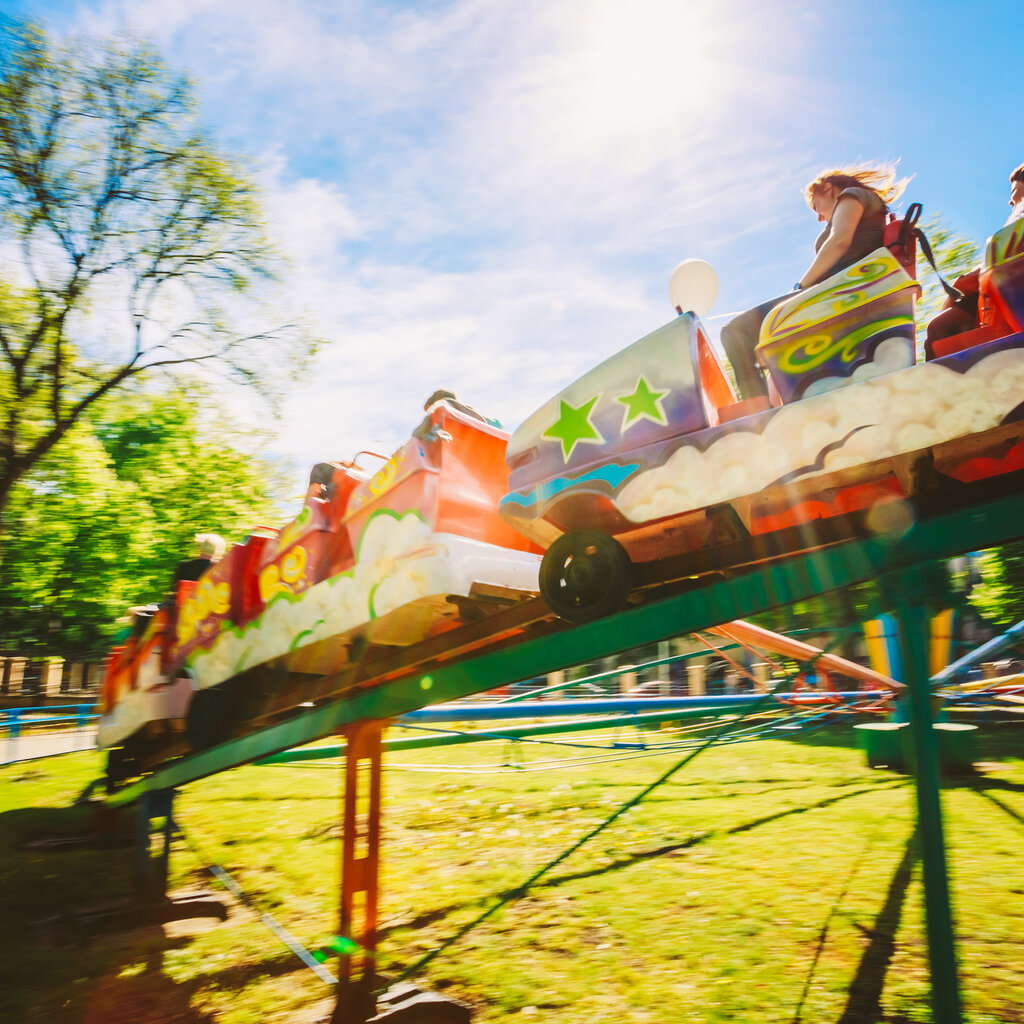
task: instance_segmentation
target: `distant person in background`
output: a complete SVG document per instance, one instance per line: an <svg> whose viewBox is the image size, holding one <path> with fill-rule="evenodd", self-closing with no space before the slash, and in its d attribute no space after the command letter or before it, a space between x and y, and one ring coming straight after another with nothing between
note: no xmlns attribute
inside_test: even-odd
<svg viewBox="0 0 1024 1024"><path fill-rule="evenodd" d="M807 201L819 222L827 224L815 240L815 258L790 292L758 305L736 317L722 328L721 339L744 400L768 396L766 381L757 363L756 352L761 327L770 310L802 291L849 267L883 245L888 205L903 193L907 180L897 181L893 166L863 166L824 171L804 188Z"/></svg>
<svg viewBox="0 0 1024 1024"><path fill-rule="evenodd" d="M1009 202L1011 212L1006 224L1009 224L1024 218L1024 162L1014 170L1010 176L1011 192Z"/></svg>
<svg viewBox="0 0 1024 1024"><path fill-rule="evenodd" d="M979 325L980 266L957 278L953 286L962 293L962 298L957 300L947 298L942 311L931 320L926 331L925 354L927 360L935 358L934 344L940 340L972 330ZM1011 172L1009 182L1011 187L1009 201L1011 212L1003 227L1024 218L1024 163Z"/></svg>
<svg viewBox="0 0 1024 1024"><path fill-rule="evenodd" d="M141 632L139 626L140 618L152 615L154 606L131 606L124 615L115 620L115 625L120 627L113 637L114 646L125 644L131 638L137 637Z"/></svg>
<svg viewBox="0 0 1024 1024"><path fill-rule="evenodd" d="M500 429L501 425L497 420L489 419L471 407L459 401L454 392L444 389L439 389L432 393L424 403L426 415L414 431L412 436L420 440L433 440L431 424L432 414L435 406L442 402L466 415Z"/></svg>
<svg viewBox="0 0 1024 1024"><path fill-rule="evenodd" d="M176 597L179 583L183 581L196 581L223 556L226 544L223 538L215 534L200 534L195 537L197 547L195 556L179 563L174 572L171 595L172 602Z"/></svg>
<svg viewBox="0 0 1024 1024"><path fill-rule="evenodd" d="M328 500L331 496L334 475L336 464L331 462L321 462L314 465L310 473L309 482L306 494L306 499L312 498Z"/></svg>

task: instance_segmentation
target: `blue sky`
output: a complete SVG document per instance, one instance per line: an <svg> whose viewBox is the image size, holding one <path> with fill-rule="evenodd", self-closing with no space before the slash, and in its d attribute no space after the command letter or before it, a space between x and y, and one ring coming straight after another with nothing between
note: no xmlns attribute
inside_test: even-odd
<svg viewBox="0 0 1024 1024"><path fill-rule="evenodd" d="M286 402L276 429L276 451L294 460L297 480L315 460L347 456L364 447L393 450L418 420L423 399L441 385L512 428L554 392L597 362L671 318L666 281L680 259L702 256L717 268L722 288L713 314L736 311L788 289L809 263L818 226L802 199L802 185L824 166L893 159L912 180L906 195L979 244L1006 219L1009 171L1024 160L1016 41L1024 37L1024 3L803 0L447 0L413 3L349 0L131 0L78 2L5 2L4 11L43 20L53 32L135 33L148 39L194 79L206 121L224 148L249 155L263 187L274 240L292 259L287 292L327 340L312 380Z"/></svg>

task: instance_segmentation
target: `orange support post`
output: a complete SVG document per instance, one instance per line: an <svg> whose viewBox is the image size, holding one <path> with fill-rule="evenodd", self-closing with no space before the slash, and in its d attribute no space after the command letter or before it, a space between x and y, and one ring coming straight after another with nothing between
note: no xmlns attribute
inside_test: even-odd
<svg viewBox="0 0 1024 1024"><path fill-rule="evenodd" d="M357 724L345 730L346 752L344 771L340 917L339 935L351 940L360 947L358 952L339 958L337 1000L331 1024L362 1024L376 1013L374 992L377 931L381 795L381 760L383 721L376 720Z"/></svg>

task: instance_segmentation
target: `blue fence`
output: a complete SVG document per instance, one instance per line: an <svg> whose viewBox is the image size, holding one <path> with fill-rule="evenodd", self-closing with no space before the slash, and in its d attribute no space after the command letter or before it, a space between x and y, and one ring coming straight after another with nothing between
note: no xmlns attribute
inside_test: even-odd
<svg viewBox="0 0 1024 1024"><path fill-rule="evenodd" d="M99 717L96 704L79 704L75 705L0 709L0 765L95 748L95 724Z"/></svg>

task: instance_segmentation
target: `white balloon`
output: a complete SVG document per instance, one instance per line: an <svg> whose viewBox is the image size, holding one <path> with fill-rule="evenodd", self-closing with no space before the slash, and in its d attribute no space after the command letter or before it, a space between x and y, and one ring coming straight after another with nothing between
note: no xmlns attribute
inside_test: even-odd
<svg viewBox="0 0 1024 1024"><path fill-rule="evenodd" d="M681 262L672 273L669 284L669 299L678 312L692 312L701 318L705 317L713 306L718 296L719 284L717 273L706 260L691 258Z"/></svg>

